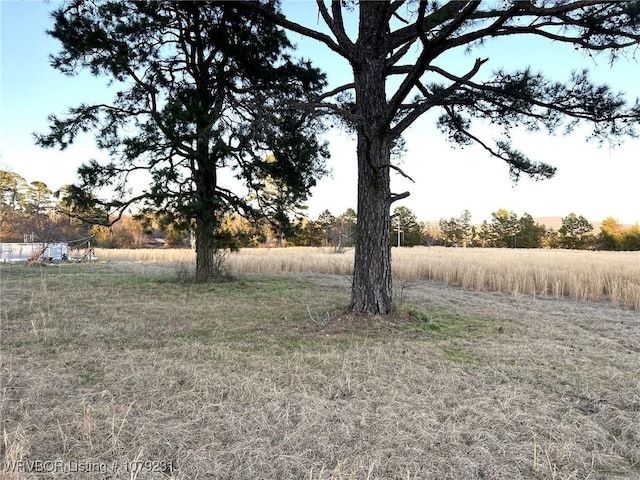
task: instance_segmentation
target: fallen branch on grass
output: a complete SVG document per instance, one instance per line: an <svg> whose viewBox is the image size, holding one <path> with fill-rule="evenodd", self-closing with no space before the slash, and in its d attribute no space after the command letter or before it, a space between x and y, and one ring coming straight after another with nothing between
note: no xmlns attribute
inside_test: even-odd
<svg viewBox="0 0 640 480"><path fill-rule="evenodd" d="M311 320L315 323L321 326L325 326L329 324L331 320L331 318L328 311L326 314L321 316L320 314L316 313L312 313L310 310L309 305L307 305L307 311Z"/></svg>

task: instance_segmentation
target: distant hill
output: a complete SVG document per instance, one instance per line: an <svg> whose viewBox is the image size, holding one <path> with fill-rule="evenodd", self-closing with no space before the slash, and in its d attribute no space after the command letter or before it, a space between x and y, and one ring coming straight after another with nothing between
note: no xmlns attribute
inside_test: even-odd
<svg viewBox="0 0 640 480"><path fill-rule="evenodd" d="M548 229L552 228L557 231L561 226L563 217L554 217L550 216L548 217L534 217L534 221L540 224L545 225ZM600 230L602 222L598 221L592 221L588 219L593 226L593 232L597 234ZM632 227L632 225L621 224L622 229L627 229Z"/></svg>
<svg viewBox="0 0 640 480"><path fill-rule="evenodd" d="M549 216L545 217L534 217L534 221L539 224L544 225L548 229L552 229L557 230L561 227L562 223L562 217L558 216ZM599 225L597 228L592 221L592 225L594 225L594 230L599 229Z"/></svg>

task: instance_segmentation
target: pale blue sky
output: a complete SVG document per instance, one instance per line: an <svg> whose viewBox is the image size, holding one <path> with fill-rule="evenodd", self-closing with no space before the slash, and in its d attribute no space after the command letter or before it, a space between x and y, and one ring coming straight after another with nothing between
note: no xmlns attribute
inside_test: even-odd
<svg viewBox="0 0 640 480"><path fill-rule="evenodd" d="M491 212L503 208L536 216L564 216L573 211L597 222L610 215L628 224L640 222L639 184L640 180L640 140L630 140L615 150L586 143L580 134L567 138L514 131L515 144L533 158L549 162L559 167L555 179L534 183L524 178L514 187L509 179L507 167L478 147L453 149L435 129L434 116L430 114L419 120L406 134L407 150L402 168L417 181L415 185L397 176L393 180L393 191L411 190L412 195L401 203L415 211L420 220L435 220L458 215L464 209L471 210L475 223L490 219ZM0 168L14 170L29 181L42 180L53 189L74 181L77 165L91 158L104 158L104 154L95 150L91 136L85 136L65 152L40 148L33 145L32 132L46 132L46 115L63 113L68 106L112 98L105 79L96 79L85 73L75 77L66 77L49 66L48 56L58 50L58 44L44 33L51 25L49 13L59 2L0 0L1 57L0 84ZM627 92L631 100L640 95L640 64L635 59L623 59L612 70L605 57L592 60L575 53L571 47L546 42L521 39L487 43L483 48L468 55L458 51L448 56L441 65L466 71L477 57L490 57L484 68L487 74L500 67L519 68L529 65L558 80L566 79L573 69L589 67L594 78ZM336 214L356 205L356 178L355 141L346 134L335 130L330 132L332 177L322 180L312 193L308 212L313 219L326 207ZM300 54L313 60L328 73L332 84L350 80L349 66L327 49L315 42L293 35ZM285 9L294 19L313 27L318 27L317 13L312 2L284 2ZM477 132L493 133L480 127Z"/></svg>

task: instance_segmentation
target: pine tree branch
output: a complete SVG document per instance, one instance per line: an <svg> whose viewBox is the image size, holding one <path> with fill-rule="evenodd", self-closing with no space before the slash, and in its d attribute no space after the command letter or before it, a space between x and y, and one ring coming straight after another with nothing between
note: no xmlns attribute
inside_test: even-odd
<svg viewBox="0 0 640 480"><path fill-rule="evenodd" d="M393 138L397 137L411 125L416 120L424 113L435 106L443 104L448 96L452 94L462 86L467 84L470 79L477 74L482 65L488 61L487 57L486 59L477 58L473 67L468 73L461 77L456 77L451 75L449 79L453 81L452 85L435 94L430 94L418 79L415 84L427 99L423 102L419 104L411 104L413 110L408 114L393 127L390 132Z"/></svg>
<svg viewBox="0 0 640 480"><path fill-rule="evenodd" d="M584 93L579 90L575 93L569 91L545 97L548 93L540 90L534 95L525 95L522 90L516 89L506 90L497 86L476 83L468 79L456 77L445 70L431 65L427 70L435 72L455 83L471 89L469 108L476 109L479 100L484 100L509 112L545 121L549 118L548 114L536 114L530 110L523 110L513 106L502 103L501 99L508 98L521 101L526 105L535 106L580 120L585 120L595 123L609 123L619 120L626 122L640 119L640 113L637 106L627 111L617 112L616 105L620 101L612 96L608 90L589 92ZM578 88L587 81L584 71L582 75L574 74L574 81L578 82ZM625 132L629 134L633 133L633 123L625 123ZM453 105L460 99L452 98L448 104ZM599 106L598 102L608 101L608 105ZM587 82L586 87L591 87Z"/></svg>
<svg viewBox="0 0 640 480"><path fill-rule="evenodd" d="M502 160L509 165L510 171L510 175L514 182L518 181L520 173L524 172L534 179L551 178L555 173L555 168L543 163L534 164L523 155L518 152L512 151L505 142L497 142L498 146L501 150L496 150L488 145L478 137L473 134L459 121L454 113L449 106L443 107L455 125L456 130L482 147L493 156Z"/></svg>
<svg viewBox="0 0 640 480"><path fill-rule="evenodd" d="M336 1L331 1L331 6L333 17L330 15L325 5L323 0L316 0L316 3L321 16L335 37L339 45L348 50L352 48L353 44L347 35L344 26L342 15L342 8L340 2Z"/></svg>
<svg viewBox="0 0 640 480"><path fill-rule="evenodd" d="M394 170L400 174L400 175L409 180L413 183L415 183L414 179L412 178L407 174L399 167L395 165L391 164L384 164L379 167L382 168L387 167Z"/></svg>
<svg viewBox="0 0 640 480"><path fill-rule="evenodd" d="M282 27L307 37L318 41L324 44L329 48L345 58L350 58L350 54L346 48L338 43L328 35L299 24L288 19L282 13L274 12L252 0L242 0L238 3L242 3L248 10L257 12L266 18L274 22Z"/></svg>
<svg viewBox="0 0 640 480"><path fill-rule="evenodd" d="M408 197L410 196L410 192L406 191L405 192L398 194L391 194L389 200L389 205L390 205L395 202Z"/></svg>

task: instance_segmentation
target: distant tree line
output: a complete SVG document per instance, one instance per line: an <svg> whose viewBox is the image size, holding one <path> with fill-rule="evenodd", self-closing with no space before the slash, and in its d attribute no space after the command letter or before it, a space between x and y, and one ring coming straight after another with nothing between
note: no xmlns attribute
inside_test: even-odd
<svg viewBox="0 0 640 480"><path fill-rule="evenodd" d="M39 242L62 241L105 248L137 248L159 246L179 248L192 246L192 233L171 216L156 214L123 215L114 224L105 209L90 207L76 201L78 192L72 192L73 186L69 185L55 192L51 191L45 183L40 181L29 182L14 172L0 170L0 242L14 242L33 241ZM456 217L440 219L437 225L420 222L413 211L401 205L392 211L390 245L408 247L421 245L457 247L530 248L552 248L598 250L640 250L640 225L625 227L613 217L603 219L598 233L584 216L571 213L562 219L561 226L556 230L537 223L528 212L521 216L505 209L499 209L491 214L491 220L478 225L471 224L471 214L467 209ZM338 216L326 209L314 221L302 215L305 205L298 205L296 209L258 218L246 218L238 214L227 214L222 219L218 236L227 238L227 248L298 246L329 247L338 252L354 247L357 224L357 212L351 207Z"/></svg>
<svg viewBox="0 0 640 480"><path fill-rule="evenodd" d="M467 209L460 216L439 220L437 229L431 229L426 232L430 244L458 247L530 248L555 248L589 250L640 250L640 225L624 228L615 218L609 217L602 221L599 234L595 232L593 226L584 216L571 213L562 218L560 227L556 230L536 222L530 214L524 213L520 218L516 213L503 209L493 212L491 221L484 221L478 228L470 223L471 215Z"/></svg>
<svg viewBox="0 0 640 480"><path fill-rule="evenodd" d="M557 230L538 223L527 213L520 216L503 208L493 212L490 221L484 221L480 226L471 224L471 214L467 209L458 217L442 219L435 225L419 221L413 211L401 205L393 210L390 245L403 247L424 246L514 248L546 248L592 250L640 250L640 225L625 227L612 217L603 220L599 232L595 231L594 227L584 216L571 213L562 219L561 225ZM353 247L357 226L357 212L349 208L338 216L327 210L322 211L315 220L299 215L284 233L269 221L251 222L237 215L226 215L222 228L234 238L240 247L283 246L298 246L329 247L338 253Z"/></svg>
<svg viewBox="0 0 640 480"><path fill-rule="evenodd" d="M30 183L15 172L0 170L0 242L50 242L63 241L79 248L93 247L110 248L137 248L158 246L191 248L193 241L191 232L173 215L144 213L135 215L121 215L116 218L108 213L107 209L96 206L88 206L79 196L86 194L77 190L72 184L53 192L44 182L36 181ZM218 233L219 238L226 237L228 247L242 247L257 246L271 242L284 227L271 219L262 218L253 223L237 215L225 215Z"/></svg>
<svg viewBox="0 0 640 480"><path fill-rule="evenodd" d="M420 222L409 208L401 206L392 211L390 245L395 246L411 247L420 245L431 246L512 248L535 248L589 250L640 250L640 225L624 226L612 216L602 220L600 231L596 232L592 224L584 216L571 213L562 218L560 227L556 229L537 223L530 214L525 213L521 216L505 209L499 209L491 214L491 220L475 226L471 222L471 214L467 209L457 217L440 219L437 225ZM316 220L299 219L291 236L286 239L286 245L333 247L337 251L352 247L356 228L357 213L351 208L336 217L328 210L323 211Z"/></svg>
<svg viewBox="0 0 640 480"><path fill-rule="evenodd" d="M411 247L420 245L431 246L512 248L545 248L593 250L640 250L640 225L626 227L614 218L608 217L601 222L600 231L596 232L592 224L584 216L571 213L562 218L560 227L556 229L537 223L530 214L525 213L521 216L505 209L499 209L491 214L491 220L482 222L480 226L471 224L471 212L465 210L457 217L440 219L437 225L419 221L413 211L401 205L392 211L390 245L395 246ZM292 236L286 239L287 245L314 246L329 246L339 251L352 246L356 228L357 213L351 208L336 217L328 210L323 211L315 221L304 218L299 220Z"/></svg>
<svg viewBox="0 0 640 480"><path fill-rule="evenodd" d="M44 182L36 181L29 183L22 176L10 171L0 170L0 242L45 242L62 241L90 246L131 247L144 245L148 237L143 224L132 217L123 217L119 223L110 228L103 225L107 222L107 214L105 210L83 206L71 200L72 186L66 186L58 191L52 191Z"/></svg>

